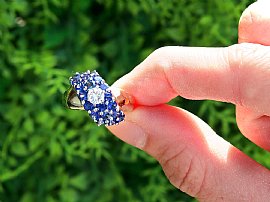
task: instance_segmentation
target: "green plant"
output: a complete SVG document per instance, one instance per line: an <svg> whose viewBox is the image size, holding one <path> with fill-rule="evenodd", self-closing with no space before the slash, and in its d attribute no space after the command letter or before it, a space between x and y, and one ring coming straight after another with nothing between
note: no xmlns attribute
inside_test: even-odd
<svg viewBox="0 0 270 202"><path fill-rule="evenodd" d="M0 0L0 132L0 200L25 202L32 201L93 201L97 202L126 201L154 201L191 201L195 200L176 189L168 182L157 162L146 154L118 140L104 128L91 123L87 113L70 111L62 107L61 98L68 85L68 78L73 72L97 69L110 84L118 78L128 72L154 50L160 46L171 45L206 46L226 46L237 42L237 24L241 13L252 0L213 0L209 1L185 0L133 0L129 1L121 0L80 0L76 1L66 0L16 0L10 1ZM178 97L171 103L187 109L201 117L226 139L265 166L270 167L269 155L245 139L238 131L234 116L234 107L229 104L207 101L189 101Z"/></svg>

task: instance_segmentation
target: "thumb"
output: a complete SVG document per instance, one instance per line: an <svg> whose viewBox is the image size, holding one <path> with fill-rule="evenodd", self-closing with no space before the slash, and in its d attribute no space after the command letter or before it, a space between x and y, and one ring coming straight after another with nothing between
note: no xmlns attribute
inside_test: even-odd
<svg viewBox="0 0 270 202"><path fill-rule="evenodd" d="M117 126L112 126L108 127L111 132L124 141L145 151L158 160L171 183L176 187L192 196L202 200L211 201L218 201L220 200L233 201L238 198L240 193L242 201L248 201L258 195L263 202L263 197L270 197L268 189L270 182L270 175L268 171L217 135L207 124L194 115L182 109L166 105L159 105L157 106L140 106L136 108L131 112L126 113L126 121Z"/></svg>
<svg viewBox="0 0 270 202"><path fill-rule="evenodd" d="M238 39L239 43L247 42L251 43L255 43L265 45L269 45L270 43L270 37L268 37L270 33L270 14L269 10L270 6L270 1L268 0L260 0L252 4L246 9L245 10L242 15L239 22L238 35L239 35Z"/></svg>

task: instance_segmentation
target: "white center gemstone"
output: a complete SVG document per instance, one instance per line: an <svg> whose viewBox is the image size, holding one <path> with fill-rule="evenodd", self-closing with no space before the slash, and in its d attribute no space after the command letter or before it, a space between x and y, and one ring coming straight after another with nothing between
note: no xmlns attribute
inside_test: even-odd
<svg viewBox="0 0 270 202"><path fill-rule="evenodd" d="M89 89L87 97L89 102L92 102L90 103L97 105L95 104L100 104L104 102L104 94L105 94L103 90L97 87L91 89Z"/></svg>

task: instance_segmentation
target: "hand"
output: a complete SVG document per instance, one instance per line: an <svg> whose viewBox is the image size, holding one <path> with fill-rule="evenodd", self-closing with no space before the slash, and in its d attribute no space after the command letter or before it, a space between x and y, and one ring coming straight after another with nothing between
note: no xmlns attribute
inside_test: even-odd
<svg viewBox="0 0 270 202"><path fill-rule="evenodd" d="M137 106L132 112L126 113L126 121L117 126L108 127L112 132L122 140L147 152L159 161L166 175L172 184L181 190L203 201L270 201L270 172L220 137L205 123L194 115L182 109L164 104L173 98L179 95L188 99L198 100L207 99L230 102L236 105L236 113L238 126L244 135L256 144L267 150L270 150L270 67L270 40L270 3L266 1L258 1L245 10L241 18L239 26L239 42L250 42L223 48L164 47L153 52L148 58L129 73L116 82L113 86L121 88L134 96Z"/></svg>

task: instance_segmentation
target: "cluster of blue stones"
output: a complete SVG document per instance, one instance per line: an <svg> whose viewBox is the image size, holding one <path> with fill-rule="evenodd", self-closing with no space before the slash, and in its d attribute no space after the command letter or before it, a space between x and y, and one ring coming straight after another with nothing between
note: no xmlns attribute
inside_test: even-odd
<svg viewBox="0 0 270 202"><path fill-rule="evenodd" d="M125 119L125 114L121 111L114 98L110 90L108 85L96 71L89 71L82 73L76 73L74 76L70 77L70 82L73 87L76 91L77 95L85 109L92 118L99 126L103 124L107 126L118 124Z"/></svg>

